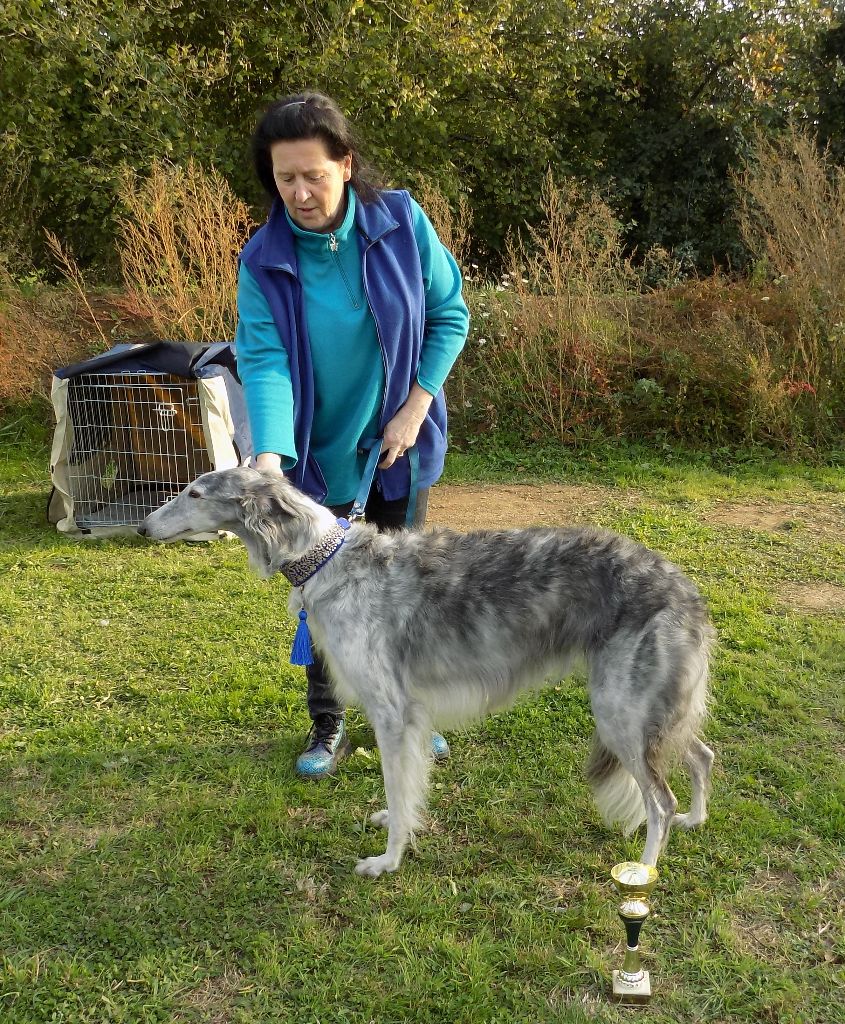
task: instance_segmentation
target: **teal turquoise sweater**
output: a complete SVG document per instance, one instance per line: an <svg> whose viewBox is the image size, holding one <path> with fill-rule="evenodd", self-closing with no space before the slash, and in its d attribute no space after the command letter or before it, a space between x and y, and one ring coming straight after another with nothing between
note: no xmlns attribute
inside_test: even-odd
<svg viewBox="0 0 845 1024"><path fill-rule="evenodd" d="M358 454L359 441L376 434L384 390L384 366L376 326L364 294L360 251L354 225L356 196L349 188L347 212L341 225L332 235L305 231L289 220L294 235L314 374L315 408L310 444L328 485L327 505L340 505L355 498L366 458ZM297 460L293 427L293 405L288 358L264 295L249 270L242 263L239 280L236 345L239 361L272 361L275 370L273 382L253 384L247 396L254 451L280 453L284 470L292 468ZM417 382L433 396L440 390L467 337L468 312L461 296L461 277L455 261L442 244L421 208L413 201L414 231L420 254L425 290L425 332Z"/></svg>

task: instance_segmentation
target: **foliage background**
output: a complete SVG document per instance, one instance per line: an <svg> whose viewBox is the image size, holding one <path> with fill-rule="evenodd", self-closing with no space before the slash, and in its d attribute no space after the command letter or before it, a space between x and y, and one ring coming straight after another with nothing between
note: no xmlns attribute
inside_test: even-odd
<svg viewBox="0 0 845 1024"><path fill-rule="evenodd" d="M332 93L360 127L368 152L390 180L411 186L426 177L454 201L461 193L470 199L478 245L489 260L502 252L506 232L540 217L540 186L547 168L601 189L623 226L626 246L643 251L659 243L699 270L741 265L746 257L737 226L730 172L743 165L756 130L774 137L790 119L812 128L840 159L845 151L845 34L842 7L817 0L578 0L418 0L401 8L384 0L288 0L270 3L163 0L7 0L0 5L0 110L0 197L7 212L0 230L0 250L14 272L39 263L42 225L56 232L86 265L113 276L117 185L123 164L143 174L156 158L195 159L222 172L238 196L257 207L262 203L247 160L248 139L257 113L269 99L309 86Z"/></svg>

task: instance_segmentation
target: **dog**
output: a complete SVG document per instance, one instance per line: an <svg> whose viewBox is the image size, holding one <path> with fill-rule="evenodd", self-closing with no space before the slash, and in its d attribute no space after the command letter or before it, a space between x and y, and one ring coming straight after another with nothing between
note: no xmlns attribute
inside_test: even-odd
<svg viewBox="0 0 845 1024"><path fill-rule="evenodd" d="M459 725L509 706L520 692L563 677L576 663L585 664L595 728L586 774L603 817L630 833L645 819L647 827L642 863L655 865L673 824L690 828L706 820L713 753L698 736L708 706L708 667L714 635L702 597L690 579L662 556L622 536L588 527L522 529L460 533L451 530L381 532L358 521L347 528L328 510L308 498L281 475L243 467L207 473L145 519L138 532L153 540L174 541L199 532L230 531L245 543L251 567L266 579L281 571L297 583L291 567L318 567L304 584L292 587L288 608L294 616L304 608L313 641L325 659L339 700L362 708L373 727L381 754L387 809L371 815L371 822L388 830L386 853L358 861L357 873L374 877L396 870L422 819L426 798L432 729ZM691 810L682 815L664 774L674 760L682 760L691 778Z"/></svg>

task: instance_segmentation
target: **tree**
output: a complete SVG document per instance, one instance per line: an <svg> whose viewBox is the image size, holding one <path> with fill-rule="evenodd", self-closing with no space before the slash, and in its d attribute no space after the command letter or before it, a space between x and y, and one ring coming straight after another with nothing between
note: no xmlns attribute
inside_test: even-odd
<svg viewBox="0 0 845 1024"><path fill-rule="evenodd" d="M775 135L791 120L817 125L823 138L843 150L843 50L841 23L821 0L474 0L414 0L401 6L390 0L281 0L261 4L244 0L8 0L0 9L0 100L5 117L0 134L0 191L6 210L0 245L35 245L43 225L71 243L83 263L109 264L118 178L122 163L144 174L158 157L184 162L191 157L222 172L238 194L256 206L263 202L249 162L249 139L258 113L269 100L310 86L331 93L359 127L368 152L390 181L408 186L425 177L454 199L463 192L472 204L477 239L492 254L502 250L507 232L541 218L540 192L546 171L600 186L625 226L629 246L642 251L657 243L679 252L700 269L741 258L733 217L731 171L743 163L756 130Z"/></svg>

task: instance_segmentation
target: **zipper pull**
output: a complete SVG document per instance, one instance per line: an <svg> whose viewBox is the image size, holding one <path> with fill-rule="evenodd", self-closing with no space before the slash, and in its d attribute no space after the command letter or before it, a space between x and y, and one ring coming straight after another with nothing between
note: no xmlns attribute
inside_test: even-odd
<svg viewBox="0 0 845 1024"><path fill-rule="evenodd" d="M334 232L331 232L329 236L329 246L332 253L337 253L338 251L339 245Z"/></svg>

